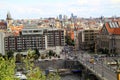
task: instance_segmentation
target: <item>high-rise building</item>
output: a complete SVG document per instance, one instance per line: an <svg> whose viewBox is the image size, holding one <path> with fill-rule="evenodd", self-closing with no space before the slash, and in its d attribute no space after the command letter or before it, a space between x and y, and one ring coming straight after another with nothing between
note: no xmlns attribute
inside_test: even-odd
<svg viewBox="0 0 120 80"><path fill-rule="evenodd" d="M71 18L75 17L74 16L72 12L71 14Z"/></svg>
<svg viewBox="0 0 120 80"><path fill-rule="evenodd" d="M62 21L62 15L60 13L59 18L59 20Z"/></svg>

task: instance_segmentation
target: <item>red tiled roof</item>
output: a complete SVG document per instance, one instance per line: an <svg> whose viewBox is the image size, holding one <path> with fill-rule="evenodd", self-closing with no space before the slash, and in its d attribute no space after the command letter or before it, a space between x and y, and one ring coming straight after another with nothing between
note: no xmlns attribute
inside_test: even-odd
<svg viewBox="0 0 120 80"><path fill-rule="evenodd" d="M5 22L0 22L1 27L2 26L6 26Z"/></svg>
<svg viewBox="0 0 120 80"><path fill-rule="evenodd" d="M106 23L105 24L106 28L109 33L118 35L119 33L120 35L120 26L119 24L119 28L111 28L108 22Z"/></svg>

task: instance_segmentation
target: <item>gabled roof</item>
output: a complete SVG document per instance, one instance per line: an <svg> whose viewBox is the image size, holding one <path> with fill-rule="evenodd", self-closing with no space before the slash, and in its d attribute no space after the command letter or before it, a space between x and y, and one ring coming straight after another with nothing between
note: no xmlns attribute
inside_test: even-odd
<svg viewBox="0 0 120 80"><path fill-rule="evenodd" d="M105 26L107 30L110 34L114 34L119 35L120 33L120 26L119 22L107 22L106 21Z"/></svg>

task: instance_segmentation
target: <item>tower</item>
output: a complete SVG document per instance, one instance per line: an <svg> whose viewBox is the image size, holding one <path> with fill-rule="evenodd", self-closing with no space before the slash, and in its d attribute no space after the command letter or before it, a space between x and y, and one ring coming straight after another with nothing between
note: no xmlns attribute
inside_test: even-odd
<svg viewBox="0 0 120 80"><path fill-rule="evenodd" d="M11 26L13 22L13 18L12 20L11 15L9 11L7 14L6 20L7 22L7 30L10 30L10 26Z"/></svg>

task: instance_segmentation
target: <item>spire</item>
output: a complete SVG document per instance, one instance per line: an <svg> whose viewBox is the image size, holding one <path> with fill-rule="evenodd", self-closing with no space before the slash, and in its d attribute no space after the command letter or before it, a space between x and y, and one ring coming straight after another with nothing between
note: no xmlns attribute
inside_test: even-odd
<svg viewBox="0 0 120 80"><path fill-rule="evenodd" d="M7 18L5 19L9 20L12 20L10 12L7 13Z"/></svg>

